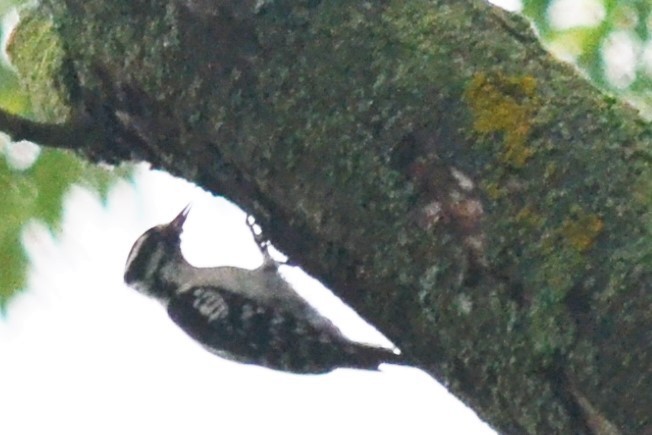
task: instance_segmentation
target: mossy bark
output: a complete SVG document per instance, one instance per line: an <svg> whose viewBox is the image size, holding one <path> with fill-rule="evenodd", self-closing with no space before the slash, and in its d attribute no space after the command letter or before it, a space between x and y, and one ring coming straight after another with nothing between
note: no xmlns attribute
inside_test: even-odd
<svg viewBox="0 0 652 435"><path fill-rule="evenodd" d="M66 114L72 138L78 126L84 127L74 147L94 161L144 160L230 199L255 215L275 244L387 334L420 367L432 374L502 433L641 433L652 428L649 394L652 389L652 240L650 236L651 132L633 110L594 89L571 68L552 59L540 47L525 21L481 2L449 0L323 1L316 0L216 1L44 0L33 21L50 20L54 26L44 26L64 49L54 64L30 45L29 25L18 30L11 51L34 93L46 74L60 98L34 97L44 105L39 113Z"/></svg>

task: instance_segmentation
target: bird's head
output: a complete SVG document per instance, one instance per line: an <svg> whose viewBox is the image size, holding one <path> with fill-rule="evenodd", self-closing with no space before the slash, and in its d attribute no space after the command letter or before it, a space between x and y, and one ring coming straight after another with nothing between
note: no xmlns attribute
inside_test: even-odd
<svg viewBox="0 0 652 435"><path fill-rule="evenodd" d="M131 249L125 266L124 281L131 287L142 293L156 297L162 297L166 292L166 285L163 274L168 268L184 262L180 247L180 236L190 209L189 204L169 223L152 227L138 238Z"/></svg>

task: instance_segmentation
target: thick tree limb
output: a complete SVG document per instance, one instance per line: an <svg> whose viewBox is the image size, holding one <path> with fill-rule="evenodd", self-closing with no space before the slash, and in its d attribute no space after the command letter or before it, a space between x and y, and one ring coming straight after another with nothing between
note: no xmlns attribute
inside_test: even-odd
<svg viewBox="0 0 652 435"><path fill-rule="evenodd" d="M0 108L0 130L9 135L14 141L27 140L35 142L44 146L56 148L71 148L69 149L83 148L88 142L89 138L87 134L87 129L81 124L76 123L54 124L30 120L20 116L12 114Z"/></svg>
<svg viewBox="0 0 652 435"><path fill-rule="evenodd" d="M351 1L138 1L48 0L43 7L51 13L70 63L58 72L69 86L72 113L88 113L102 141L79 150L94 159L116 160L142 158L230 198L254 214L277 245L387 334L419 366L439 379L499 430L508 433L641 433L652 428L648 392L652 390L652 280L650 130L632 110L591 88L569 67L554 61L540 48L525 22L477 1Z"/></svg>

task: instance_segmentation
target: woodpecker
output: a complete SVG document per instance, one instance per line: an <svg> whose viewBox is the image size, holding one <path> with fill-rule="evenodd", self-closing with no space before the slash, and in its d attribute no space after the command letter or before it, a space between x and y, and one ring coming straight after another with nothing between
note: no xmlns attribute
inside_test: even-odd
<svg viewBox="0 0 652 435"><path fill-rule="evenodd" d="M383 363L407 364L404 358L389 349L356 342L346 338L336 326L308 303L283 279L278 270L279 263L268 252L269 242L262 237L262 232L257 233L253 221L247 217L247 223L264 258L263 265L253 270L225 266L204 268L195 267L186 261L180 249L180 238L189 210L188 205L169 223L153 227L136 240L126 262L124 280L130 287L161 302L171 319L192 338L210 351L224 358L242 363L257 365L280 371L302 374L316 374L329 372L337 368L349 368L375 370Z"/></svg>

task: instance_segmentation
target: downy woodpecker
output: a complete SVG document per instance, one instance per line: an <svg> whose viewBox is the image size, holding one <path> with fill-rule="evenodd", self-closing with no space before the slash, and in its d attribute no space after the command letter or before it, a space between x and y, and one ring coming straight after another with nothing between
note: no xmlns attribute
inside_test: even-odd
<svg viewBox="0 0 652 435"><path fill-rule="evenodd" d="M340 367L374 370L382 363L407 364L404 358L388 349L355 342L345 337L331 321L320 314L287 283L278 272L279 263L272 259L268 251L268 241L262 241L262 233L257 235L252 220L247 222L265 259L263 265L253 270L231 267L197 268L188 263L180 251L180 236L189 211L187 206L170 223L156 226L148 230L134 243L126 263L124 279L127 284L139 292L154 298L164 305L171 319L190 336L210 351L224 358L242 363L258 365L281 371L305 374L312 373L324 373Z"/></svg>

